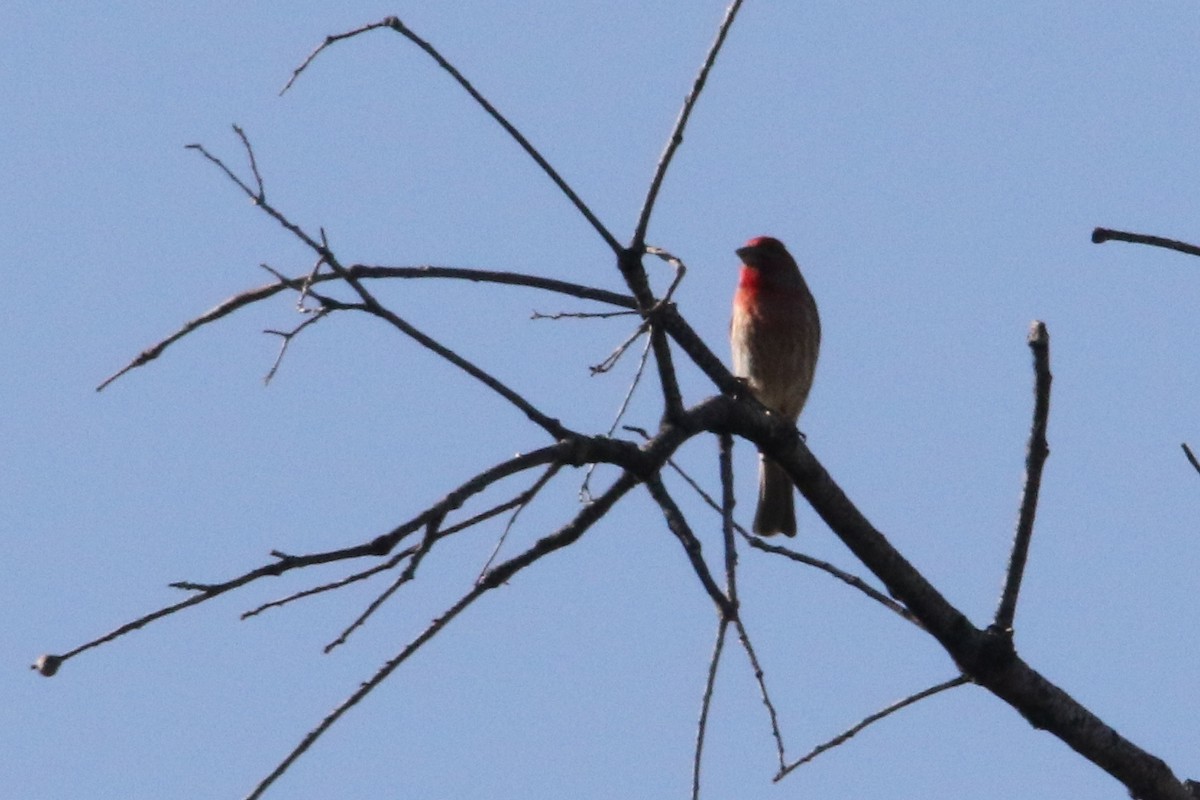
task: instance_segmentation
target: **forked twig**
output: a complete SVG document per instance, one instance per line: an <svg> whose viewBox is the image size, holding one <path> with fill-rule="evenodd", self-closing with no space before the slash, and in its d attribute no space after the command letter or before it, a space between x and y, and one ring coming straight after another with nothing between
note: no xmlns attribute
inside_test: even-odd
<svg viewBox="0 0 1200 800"><path fill-rule="evenodd" d="M377 557L387 554L406 536L459 507L470 497L502 479L530 468L568 457L571 451L570 443L559 442L515 457L485 470L459 486L425 511L389 532L370 541L350 547L298 556L275 551L271 554L275 560L222 583L211 584L183 581L170 584L174 588L197 593L188 599L157 610L122 625L112 631L62 654L45 656L54 666L55 671L65 661L83 652L137 630L154 621L221 595L264 577L275 577L296 569L366 557Z"/></svg>
<svg viewBox="0 0 1200 800"><path fill-rule="evenodd" d="M389 28L402 35L426 53L466 91L486 113L490 115L534 161L593 227L614 253L619 254L622 248L615 238L564 179L514 125L489 102L462 74L457 68L441 55L433 46L410 29L398 17L392 16L381 21L339 34L328 36L293 72L280 94L288 91L302 73L325 49L338 42L381 28Z"/></svg>
<svg viewBox="0 0 1200 800"><path fill-rule="evenodd" d="M819 755L844 743L870 725L900 710L921 700L947 690L970 682L969 678L962 674L952 679L928 688L890 705L876 713L870 715L854 726L830 740L818 746L801 758L781 769L773 780L777 782L797 768L813 760Z"/></svg>
<svg viewBox="0 0 1200 800"><path fill-rule="evenodd" d="M329 309L323 307L304 320L290 331L282 331L274 329L265 329L264 333L281 337L281 344L277 356L264 378L264 385L268 385L276 374L286 354L291 341L306 328L322 319L329 313Z"/></svg>
<svg viewBox="0 0 1200 800"><path fill-rule="evenodd" d="M898 602L872 587L860 578L841 569L827 562L782 546L773 544L753 535L738 523L734 522L733 527L753 548L766 552L775 554L820 570L867 595L907 621L921 627L920 623L910 611ZM711 508L722 514L722 506L671 458L667 463L702 499ZM648 438L648 432L626 425L625 428Z"/></svg>
<svg viewBox="0 0 1200 800"><path fill-rule="evenodd" d="M612 423L606 434L608 436L612 436L626 413L644 374L651 347L650 340L648 336L634 375L622 400ZM590 482L598 464L592 462L587 469L579 491L579 496L583 502L589 502L591 497L590 490Z"/></svg>
<svg viewBox="0 0 1200 800"><path fill-rule="evenodd" d="M1005 584L993 626L995 630L1011 635L1018 597L1032 535L1044 465L1049 452L1046 436L1052 378L1049 366L1049 335L1044 322L1035 321L1029 330L1028 343L1033 355L1035 375L1035 405L1027 449L1025 482L1014 541Z"/></svg>
<svg viewBox="0 0 1200 800"><path fill-rule="evenodd" d="M663 249L655 246L647 246L644 251L648 254L653 255L665 261L675 269L675 274L667 290L658 302L659 307L669 303L679 285L686 274L687 269L682 260Z"/></svg>
<svg viewBox="0 0 1200 800"><path fill-rule="evenodd" d="M526 274L500 271L430 266L399 267L354 265L346 268L347 273L360 280L436 278L524 287L548 291L631 309L636 309L636 301L630 296L593 287ZM311 286L329 281L341 281L341 276L335 273L307 274L302 277L289 278L264 265L277 278L276 282L239 293L184 325L169 336L144 351L121 369L104 380L95 389L99 392L125 374L158 358L165 349L199 328L219 320L240 309L271 297L284 290L306 292L324 303L329 301L312 291Z"/></svg>
<svg viewBox="0 0 1200 800"><path fill-rule="evenodd" d="M571 522L539 541L519 555L499 565L482 581L476 583L452 605L432 621L430 625L383 665L371 678L365 681L345 700L334 709L262 780L245 800L256 800L304 754L337 720L374 690L392 673L463 611L486 592L502 584L520 571L543 557L576 541L622 497L637 484L637 479L624 472L594 503L582 509Z"/></svg>
<svg viewBox="0 0 1200 800"><path fill-rule="evenodd" d="M424 558L428 554L439 537L438 524L440 520L431 520L427 526L426 533L421 542L415 549L408 564L399 577L373 600L366 607L335 639L325 645L323 652L327 654L347 641L350 635L363 625L388 599L404 585L415 578L417 570Z"/></svg>
<svg viewBox="0 0 1200 800"><path fill-rule="evenodd" d="M403 560L413 555L419 547L414 545L392 555L387 561L336 580L295 592L291 594L262 604L241 614L240 619L244 620L259 615L268 610L285 606L299 600L341 588L364 580L394 568Z"/></svg>

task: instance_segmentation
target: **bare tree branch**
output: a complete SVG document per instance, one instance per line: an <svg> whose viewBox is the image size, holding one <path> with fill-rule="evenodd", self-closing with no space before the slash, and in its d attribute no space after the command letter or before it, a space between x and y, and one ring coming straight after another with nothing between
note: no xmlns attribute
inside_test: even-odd
<svg viewBox="0 0 1200 800"><path fill-rule="evenodd" d="M628 473L624 474L591 505L584 507L572 521L514 558L497 566L437 618L433 622L332 711L255 787L245 800L257 800L305 752L342 716L382 683L385 679L472 603L488 591L501 585L520 571L543 557L576 541L622 497L637 484L637 480Z"/></svg>
<svg viewBox="0 0 1200 800"><path fill-rule="evenodd" d="M327 654L347 641L350 635L359 628L401 587L415 578L417 569L440 537L438 527L440 519L428 521L425 535L419 545L414 549L408 564L399 577L373 600L366 607L335 639L325 645L323 652Z"/></svg>
<svg viewBox="0 0 1200 800"><path fill-rule="evenodd" d="M754 548L764 552L775 554L823 571L880 603L907 621L915 624L920 628L920 623L904 606L872 587L860 578L843 570L827 562L770 542L752 534L736 521L732 523L734 530ZM724 509L689 475L673 460L668 460L667 464L688 483L707 505L722 514ZM643 436L649 438L645 431L639 431Z"/></svg>
<svg viewBox="0 0 1200 800"><path fill-rule="evenodd" d="M880 711L870 715L838 736L818 746L796 761L782 768L773 780L777 782L797 768L813 760L819 755L844 743L870 725L916 702L944 691L970 682L969 678L961 675L914 694L888 706Z"/></svg>
<svg viewBox="0 0 1200 800"><path fill-rule="evenodd" d="M1046 438L1052 377L1049 366L1049 335L1044 322L1036 321L1032 324L1028 337L1028 344L1033 354L1035 374L1035 400L1033 418L1027 447L1026 478L1004 590L995 616L994 625L998 631L1011 635L1018 597L1033 531L1043 469L1049 450Z"/></svg>
<svg viewBox="0 0 1200 800"><path fill-rule="evenodd" d="M738 560L734 530L734 508L736 504L732 463L733 440L729 434L720 434L718 438L719 451L718 455L719 477L722 488L722 501L721 505L722 529L725 557L726 591L731 606L736 610L739 606L736 577Z"/></svg>
<svg viewBox="0 0 1200 800"><path fill-rule="evenodd" d="M481 579L491 566L498 555L510 531L516 522L520 514L556 474L561 468L561 462L554 462L549 465L538 478L533 485L505 505L511 507L513 511L477 579Z"/></svg>
<svg viewBox="0 0 1200 800"><path fill-rule="evenodd" d="M655 474L644 479L647 489L662 511L668 527L681 543L697 577L721 614L730 618L735 618L737 613L736 607L717 585L703 557L701 544L692 531L684 516L663 484L659 475Z"/></svg>
<svg viewBox="0 0 1200 800"><path fill-rule="evenodd" d="M723 650L729 619L722 614L718 614L718 623L717 634L712 653L710 657L702 699L693 759L691 800L698 800L700 793L700 781L703 747L707 730L707 724L719 665Z"/></svg>
<svg viewBox="0 0 1200 800"><path fill-rule="evenodd" d="M1200 256L1200 247L1184 242L1157 236L1133 233L1098 227L1092 232L1092 242L1099 244L1111 240L1115 240L1138 244L1142 244L1164 248L1195 256Z"/></svg>
<svg viewBox="0 0 1200 800"><path fill-rule="evenodd" d="M1144 800L1193 800L1165 762L1129 741L1020 658L1013 649L1011 637L978 629L954 607L873 527L819 463L793 429L743 401L713 397L711 406L703 402L695 408L718 417L718 400L725 401L728 416L715 427L753 441L785 469L818 514L860 561L884 583L890 593L903 603L957 663L963 673L1017 710L1037 728L1045 729L1125 785L1133 795Z"/></svg>
<svg viewBox="0 0 1200 800"><path fill-rule="evenodd" d="M691 90L687 96L664 151L657 166L636 224L631 249L638 250L643 246L651 215L659 192L667 171L675 152L683 141L683 134L691 114L703 90L710 72L723 45L729 30L742 4L742 0L734 0L727 9L715 39L696 77Z"/></svg>
<svg viewBox="0 0 1200 800"><path fill-rule="evenodd" d="M381 28L389 28L402 35L426 53L466 91L509 135L540 167L591 225L616 255L623 250L616 239L570 186L531 143L464 77L458 69L441 55L433 46L410 29L398 17L392 16L383 20L340 34L328 36L294 71L281 93L287 92L301 74L325 49L338 42Z"/></svg>
<svg viewBox="0 0 1200 800"><path fill-rule="evenodd" d="M1198 473L1200 473L1200 463L1186 442L1181 444L1183 450L1189 462Z"/></svg>
<svg viewBox="0 0 1200 800"><path fill-rule="evenodd" d="M348 274L360 280L441 278L533 288L615 305L632 310L636 309L636 301L630 296L592 287L527 274L434 266L395 267L361 265L357 264L346 268ZM284 290L305 291L306 286L341 279L340 275L333 273L312 274L304 277L290 278L274 273L278 278L276 282L245 291L226 300L209 311L190 321L168 337L146 349L128 364L99 384L95 390L100 391L127 373L156 359L169 346L199 328L219 320L240 309L271 297Z"/></svg>
<svg viewBox="0 0 1200 800"><path fill-rule="evenodd" d="M771 699L766 683L765 673L758 658L740 614L734 621L739 636L739 640L749 660L759 691L761 700L767 712L773 737L776 747L779 764L782 770L785 757L785 749L777 711Z"/></svg>
<svg viewBox="0 0 1200 800"><path fill-rule="evenodd" d="M49 656L57 661L56 666L81 653L143 627L151 622L231 591L264 577L276 577L292 570L340 561L387 554L407 535L459 507L468 499L499 480L533 467L559 460L570 463L579 444L572 442L561 442L513 458L489 468L458 487L428 509L390 532L363 544L301 556L289 555L278 551L272 552L275 560L222 583L209 584L184 581L173 583L171 587L198 593L186 600L151 612L65 653Z"/></svg>

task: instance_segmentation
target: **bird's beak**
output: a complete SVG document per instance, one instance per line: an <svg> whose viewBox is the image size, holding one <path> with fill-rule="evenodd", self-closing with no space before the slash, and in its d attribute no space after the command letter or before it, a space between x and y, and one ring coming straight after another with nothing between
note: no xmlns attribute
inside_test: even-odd
<svg viewBox="0 0 1200 800"><path fill-rule="evenodd" d="M735 250L736 254L741 259L743 263L750 263L756 253L755 248L745 246Z"/></svg>

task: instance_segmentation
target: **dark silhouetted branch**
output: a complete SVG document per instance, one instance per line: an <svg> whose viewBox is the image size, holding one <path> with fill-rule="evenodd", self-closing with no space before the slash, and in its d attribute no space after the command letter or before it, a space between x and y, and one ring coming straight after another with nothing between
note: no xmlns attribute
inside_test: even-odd
<svg viewBox="0 0 1200 800"><path fill-rule="evenodd" d="M1098 227L1092 232L1092 242L1098 244L1113 240L1122 241L1130 243L1148 245L1168 249L1195 256L1200 256L1200 247L1184 242L1157 236L1133 233Z"/></svg>
<svg viewBox="0 0 1200 800"><path fill-rule="evenodd" d="M1043 470L1049 451L1046 437L1052 377L1049 366L1049 335L1044 322L1034 321L1028 336L1028 344L1033 354L1035 377L1035 397L1034 410L1027 448L1025 482L1005 585L995 617L994 626L1000 632L1011 635L1018 597L1033 531Z"/></svg>
<svg viewBox="0 0 1200 800"><path fill-rule="evenodd" d="M890 705L876 713L870 715L836 737L818 746L796 761L782 768L773 780L778 781L797 768L813 760L819 755L844 743L870 725L904 708L928 697L969 682L969 678L960 675L952 679L921 691Z"/></svg>
<svg viewBox="0 0 1200 800"><path fill-rule="evenodd" d="M464 77L461 72L427 41L408 28L399 18L392 16L378 22L339 34L328 36L294 71L281 93L288 91L303 71L328 47L338 42L381 28L389 28L405 37L427 54L465 90L509 135L536 163L592 226L614 253L619 254L622 248L614 237L570 186L518 129L513 125Z"/></svg>

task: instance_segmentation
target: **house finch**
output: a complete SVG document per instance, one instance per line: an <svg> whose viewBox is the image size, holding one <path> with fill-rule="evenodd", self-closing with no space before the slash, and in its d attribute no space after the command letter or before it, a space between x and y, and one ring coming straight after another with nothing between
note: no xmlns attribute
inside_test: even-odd
<svg viewBox="0 0 1200 800"><path fill-rule="evenodd" d="M734 296L730 334L734 374L744 379L757 399L770 410L795 423L804 405L812 383L820 342L820 325L817 307L795 261L780 241L770 237L756 237L736 251L742 262L737 290ZM783 534L794 537L796 530L792 481L780 466L760 453L758 505L753 524L754 532L761 535Z"/></svg>

